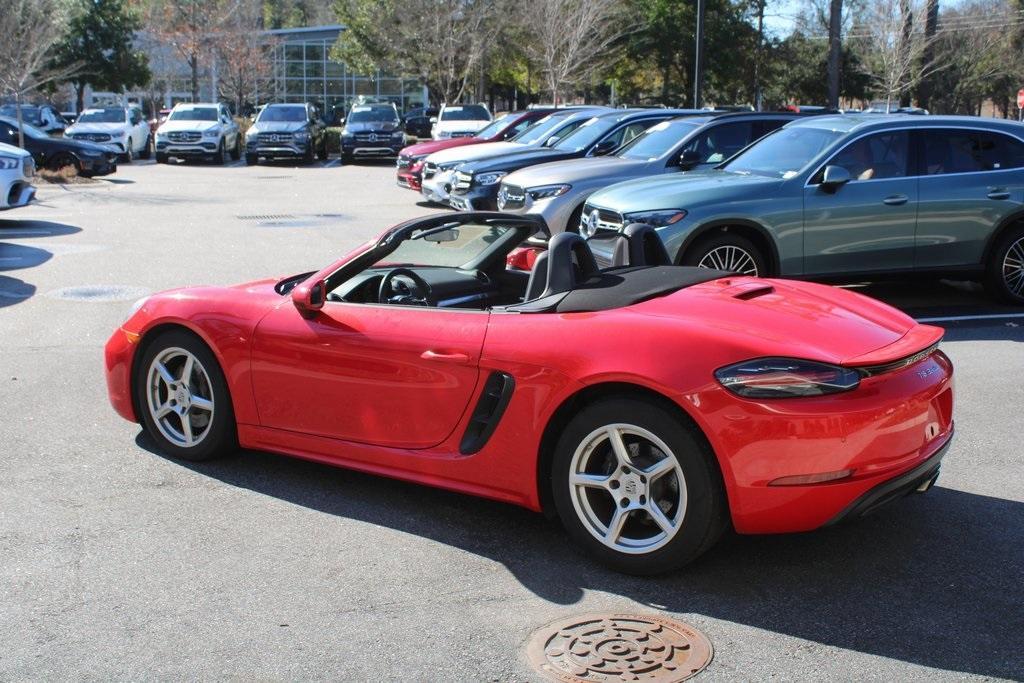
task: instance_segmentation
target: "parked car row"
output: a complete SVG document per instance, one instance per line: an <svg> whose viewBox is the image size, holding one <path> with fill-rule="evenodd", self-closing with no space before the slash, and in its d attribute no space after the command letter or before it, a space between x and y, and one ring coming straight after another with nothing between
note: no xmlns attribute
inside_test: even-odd
<svg viewBox="0 0 1024 683"><path fill-rule="evenodd" d="M973 117L788 112L707 113L682 110L595 110L554 111L506 143L477 139L438 151L417 144L400 152L397 172L399 185L419 190L426 199L464 211L490 210L542 216L552 233L575 231L587 238L599 265L611 265L618 236L632 223L654 226L674 262L758 276L779 276L833 280L911 274L981 278L1001 300L1024 305L1024 124Z"/></svg>

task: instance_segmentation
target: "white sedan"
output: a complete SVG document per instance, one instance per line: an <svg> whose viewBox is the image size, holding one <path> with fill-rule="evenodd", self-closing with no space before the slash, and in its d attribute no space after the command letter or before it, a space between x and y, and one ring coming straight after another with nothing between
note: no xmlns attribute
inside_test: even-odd
<svg viewBox="0 0 1024 683"><path fill-rule="evenodd" d="M0 142L0 210L4 210L24 206L30 203L34 197L36 191L31 182L35 170L34 163L31 154L21 148Z"/></svg>
<svg viewBox="0 0 1024 683"><path fill-rule="evenodd" d="M119 151L123 160L129 162L137 156L143 159L149 158L152 147L150 126L138 107L106 107L86 109L80 114L75 123L65 131L65 136L74 139L111 145Z"/></svg>

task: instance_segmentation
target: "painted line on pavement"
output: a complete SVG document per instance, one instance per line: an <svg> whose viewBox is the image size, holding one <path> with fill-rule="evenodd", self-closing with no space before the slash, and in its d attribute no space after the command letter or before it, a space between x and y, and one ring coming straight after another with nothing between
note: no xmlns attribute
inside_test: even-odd
<svg viewBox="0 0 1024 683"><path fill-rule="evenodd" d="M341 159L334 159L322 164L324 168L331 168L340 165Z"/></svg>

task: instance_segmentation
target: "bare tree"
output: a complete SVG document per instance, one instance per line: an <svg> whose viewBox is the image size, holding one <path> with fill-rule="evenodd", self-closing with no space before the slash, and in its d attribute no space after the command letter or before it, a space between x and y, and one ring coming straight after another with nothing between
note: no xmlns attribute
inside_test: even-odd
<svg viewBox="0 0 1024 683"><path fill-rule="evenodd" d="M898 104L902 95L916 87L923 79L936 72L941 65L935 59L925 60L926 55L933 54L931 47L934 43L934 36L928 36L924 30L923 0L875 0L865 8L861 24L853 28L851 32L860 46L867 73L871 76L880 92L886 97L887 111L891 108L894 100Z"/></svg>
<svg viewBox="0 0 1024 683"><path fill-rule="evenodd" d="M543 73L555 105L560 103L563 90L587 82L614 59L616 42L634 29L631 19L626 15L623 0L533 0L522 7L521 14L527 24L531 39L527 45L527 53Z"/></svg>
<svg viewBox="0 0 1024 683"><path fill-rule="evenodd" d="M222 31L237 9L238 0L156 0L150 5L146 25L163 42L173 48L189 67L190 73L192 101L197 101L199 97L199 80L202 63L211 53L217 35Z"/></svg>
<svg viewBox="0 0 1024 683"><path fill-rule="evenodd" d="M251 100L258 91L260 83L266 83L274 74L273 53L277 46L277 41L262 33L260 26L262 22L262 4L253 0L244 0L226 24L222 33L217 37L216 52L220 74L218 81L220 95L236 104L236 113L241 114L246 102Z"/></svg>
<svg viewBox="0 0 1024 683"><path fill-rule="evenodd" d="M52 48L63 38L72 14L72 4L60 0L5 0L5 6L0 12L0 77L0 92L15 99L19 134L19 145L24 147L24 139L22 114L20 105L24 96L43 85L68 78L81 70L82 63L65 64L58 67L51 66Z"/></svg>
<svg viewBox="0 0 1024 683"><path fill-rule="evenodd" d="M831 0L828 27L828 57L827 64L828 96L828 106L834 109L838 108L840 88L841 43L842 6L844 0Z"/></svg>

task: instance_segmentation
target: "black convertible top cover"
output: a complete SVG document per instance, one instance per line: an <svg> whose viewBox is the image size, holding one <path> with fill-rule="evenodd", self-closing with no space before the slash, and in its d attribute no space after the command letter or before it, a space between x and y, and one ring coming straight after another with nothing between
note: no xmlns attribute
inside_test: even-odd
<svg viewBox="0 0 1024 683"><path fill-rule="evenodd" d="M579 284L564 295L554 308L559 313L600 311L628 306L695 285L736 274L718 270L683 266L633 266L605 270Z"/></svg>

